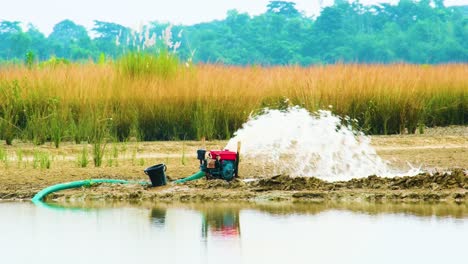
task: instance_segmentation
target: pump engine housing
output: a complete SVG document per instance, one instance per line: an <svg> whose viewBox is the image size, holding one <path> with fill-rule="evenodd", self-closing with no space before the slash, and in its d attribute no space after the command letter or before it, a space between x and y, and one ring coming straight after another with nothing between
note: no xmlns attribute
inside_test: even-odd
<svg viewBox="0 0 468 264"><path fill-rule="evenodd" d="M213 150L207 151L203 149L199 149L197 152L197 157L200 162L200 168L206 175L207 179L222 179L228 181L232 180L238 176L238 169L239 157L238 153L232 151L226 150Z"/></svg>

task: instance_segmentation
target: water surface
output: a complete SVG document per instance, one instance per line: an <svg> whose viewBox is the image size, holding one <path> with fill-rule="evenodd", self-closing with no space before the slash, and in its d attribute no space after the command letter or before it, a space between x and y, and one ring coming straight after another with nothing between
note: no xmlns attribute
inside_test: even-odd
<svg viewBox="0 0 468 264"><path fill-rule="evenodd" d="M197 204L124 204L94 203L60 204L53 207L38 207L28 202L0 203L0 241L1 263L247 263L464 263L466 259L466 243L468 236L468 204L370 204L364 203L342 204L338 203L282 204L219 204L215 203Z"/></svg>

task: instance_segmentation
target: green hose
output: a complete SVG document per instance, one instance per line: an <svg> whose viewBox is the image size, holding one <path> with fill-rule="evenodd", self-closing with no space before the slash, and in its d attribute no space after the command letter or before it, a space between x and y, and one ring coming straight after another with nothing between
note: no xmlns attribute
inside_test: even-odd
<svg viewBox="0 0 468 264"><path fill-rule="evenodd" d="M32 199L32 202L36 204L42 203L42 201L48 194L63 190L84 187L88 187L98 183L126 184L132 184L151 185L147 182L140 182L123 180L111 179L92 179L90 180L84 180L65 183L57 184L46 188L37 193ZM202 171L200 171L188 177L172 182L176 184L199 179L205 176L205 173Z"/></svg>
<svg viewBox="0 0 468 264"><path fill-rule="evenodd" d="M205 176L205 172L201 171L198 171L198 172L188 177L174 181L173 183L177 184L180 183L184 183L188 181L191 181L199 179Z"/></svg>
<svg viewBox="0 0 468 264"><path fill-rule="evenodd" d="M82 186L88 187L98 183L102 183L125 184L131 184L129 183L145 185L150 184L147 182L139 182L123 180L109 179L92 179L90 180L84 180L65 183L57 184L46 188L37 193L32 199L32 203L38 203L42 201L44 197L51 193L63 190L84 187Z"/></svg>

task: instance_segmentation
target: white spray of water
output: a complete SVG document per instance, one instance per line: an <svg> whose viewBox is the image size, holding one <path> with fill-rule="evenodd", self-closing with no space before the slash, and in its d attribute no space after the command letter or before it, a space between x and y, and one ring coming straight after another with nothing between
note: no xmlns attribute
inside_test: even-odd
<svg viewBox="0 0 468 264"><path fill-rule="evenodd" d="M354 131L350 126L343 126L340 118L334 115L329 111L321 110L314 114L310 114L307 110L297 107L291 107L285 111L275 110L266 110L264 114L252 118L239 129L225 147L231 150L236 150L237 141L242 143L242 159L254 160L254 164L263 168L272 168L274 174L283 173L293 176L314 176L328 181L345 180L373 175L389 177L400 175L414 175L420 172L417 168L404 172L390 169L388 163L382 160L370 144L370 138L359 132Z"/></svg>

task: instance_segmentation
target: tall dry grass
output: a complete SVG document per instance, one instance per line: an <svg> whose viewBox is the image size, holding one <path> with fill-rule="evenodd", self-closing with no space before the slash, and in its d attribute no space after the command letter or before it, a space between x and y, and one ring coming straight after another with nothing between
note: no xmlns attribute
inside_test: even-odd
<svg viewBox="0 0 468 264"><path fill-rule="evenodd" d="M57 143L61 140L92 141L97 129L109 130L109 136L119 140L134 138L145 140L213 138L227 138L246 121L249 115L265 107L280 108L288 104L301 106L311 111L332 106L335 113L357 119L360 127L366 132L372 134L412 133L427 126L462 125L468 121L468 64L425 66L400 64L394 65L335 65L304 68L298 67L232 67L217 65L199 65L195 67L178 67L170 77L150 74L129 76L121 73L113 63L98 65L90 63L85 65L76 64L31 69L23 66L0 67L0 139L16 137L34 141L39 144L49 140ZM112 120L108 124L104 129L102 120Z"/></svg>

